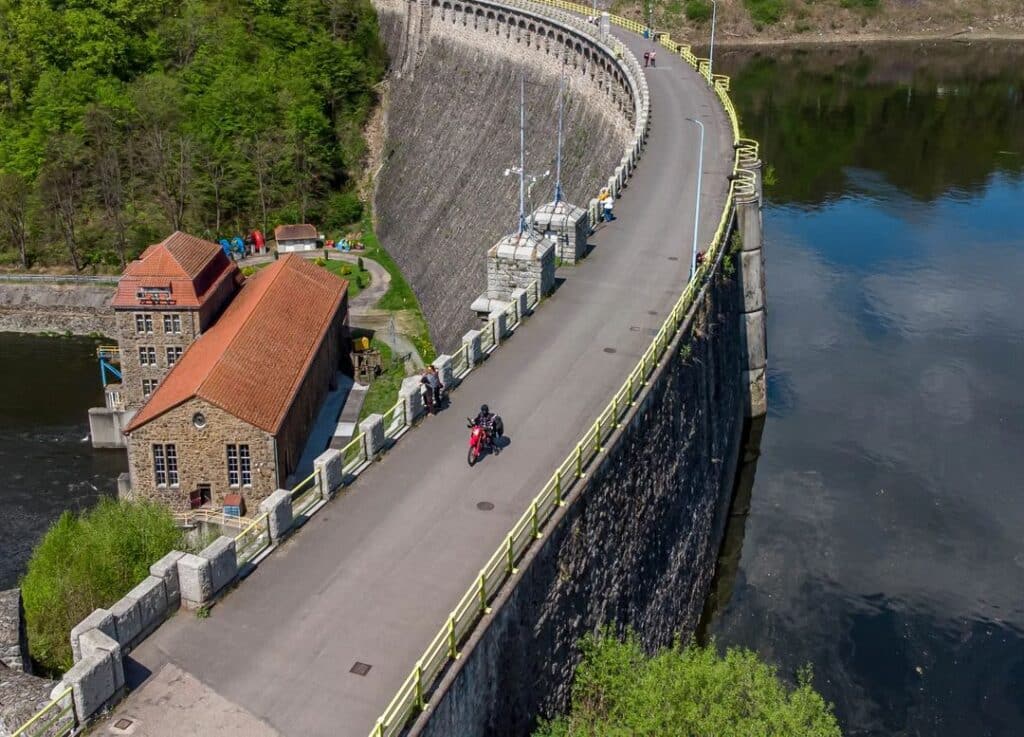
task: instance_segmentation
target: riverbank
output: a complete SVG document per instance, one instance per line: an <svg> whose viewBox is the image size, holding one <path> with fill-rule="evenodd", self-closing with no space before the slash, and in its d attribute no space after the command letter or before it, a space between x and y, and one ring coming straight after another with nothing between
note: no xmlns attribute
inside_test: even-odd
<svg viewBox="0 0 1024 737"><path fill-rule="evenodd" d="M115 334L114 312L110 304L116 285L100 283L62 283L44 282L38 283L0 280L0 332L93 336L111 336Z"/></svg>

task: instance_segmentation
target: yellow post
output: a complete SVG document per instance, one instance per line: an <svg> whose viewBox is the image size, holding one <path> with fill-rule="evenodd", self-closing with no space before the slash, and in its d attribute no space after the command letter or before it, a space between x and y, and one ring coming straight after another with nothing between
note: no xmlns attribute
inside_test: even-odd
<svg viewBox="0 0 1024 737"><path fill-rule="evenodd" d="M507 571L510 575L515 572L514 563L514 550L512 534L510 532L506 538Z"/></svg>
<svg viewBox="0 0 1024 737"><path fill-rule="evenodd" d="M561 483L560 469L557 469L554 475L556 502L558 506L563 506Z"/></svg>
<svg viewBox="0 0 1024 737"><path fill-rule="evenodd" d="M578 443L576 449L576 478L582 478L583 474L582 469L582 454L581 447Z"/></svg>
<svg viewBox="0 0 1024 737"><path fill-rule="evenodd" d="M646 386L647 382L647 352L645 352L642 357L641 364L641 377L642 385Z"/></svg>
<svg viewBox="0 0 1024 737"><path fill-rule="evenodd" d="M595 423L594 430L595 434L594 447L595 454L599 454L602 450L601 441L601 422L600 417Z"/></svg>
<svg viewBox="0 0 1024 737"><path fill-rule="evenodd" d="M484 572L481 571L478 582L478 593L481 612L485 613L487 612L486 593L486 578Z"/></svg>
<svg viewBox="0 0 1024 737"><path fill-rule="evenodd" d="M422 661L417 661L415 668L415 697L417 706L421 709L423 708L422 668Z"/></svg>
<svg viewBox="0 0 1024 737"><path fill-rule="evenodd" d="M619 422L619 405L618 394L616 393L613 397L612 404L613 402L613 428L618 428L620 423Z"/></svg>
<svg viewBox="0 0 1024 737"><path fill-rule="evenodd" d="M531 506L531 512L533 532L534 539L538 539L542 536L539 529L539 523L537 511L537 503L535 499Z"/></svg>
<svg viewBox="0 0 1024 737"><path fill-rule="evenodd" d="M378 718L374 732L374 737L383 737L384 733L384 725L383 718Z"/></svg>
<svg viewBox="0 0 1024 737"><path fill-rule="evenodd" d="M634 382L633 373L631 372L628 378L628 390L629 406L633 406L634 402L635 393L634 392Z"/></svg>
<svg viewBox="0 0 1024 737"><path fill-rule="evenodd" d="M454 614L450 614L448 621L448 631L449 653L449 657L456 660L459 656L455 634L455 627Z"/></svg>

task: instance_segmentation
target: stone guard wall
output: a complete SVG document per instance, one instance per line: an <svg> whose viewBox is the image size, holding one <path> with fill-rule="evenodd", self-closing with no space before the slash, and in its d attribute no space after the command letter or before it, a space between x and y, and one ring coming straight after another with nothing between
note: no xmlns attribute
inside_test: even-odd
<svg viewBox="0 0 1024 737"><path fill-rule="evenodd" d="M742 293L735 277L722 277L721 263L716 276L709 282L663 364L652 378L650 389L606 448L606 457L548 525L548 533L520 564L519 569L464 647L460 659L444 678L409 734L424 736L458 735L464 737L529 733L537 716L550 717L567 708L573 671L579 659L578 640L606 623L633 627L648 650L670 644L677 634L688 636L696 627L713 574L739 450L745 404L741 373L745 366L740 337Z"/></svg>

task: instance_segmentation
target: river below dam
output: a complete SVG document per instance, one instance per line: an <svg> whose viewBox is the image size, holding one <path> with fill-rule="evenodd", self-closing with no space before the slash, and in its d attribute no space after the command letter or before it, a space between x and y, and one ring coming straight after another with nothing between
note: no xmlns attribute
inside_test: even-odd
<svg viewBox="0 0 1024 737"><path fill-rule="evenodd" d="M760 139L769 183L764 212L769 314L769 410L746 515L742 495L734 509L707 631L721 644L751 646L790 679L806 663L813 667L815 685L835 706L845 736L1016 737L1024 733L1024 392L1024 45L905 44L804 50L718 51L716 71L732 75L733 95L747 135Z"/></svg>
<svg viewBox="0 0 1024 737"><path fill-rule="evenodd" d="M0 526L0 590L14 586L22 574L33 547L48 527L65 509L78 510L93 504L102 494L116 495L116 477L128 468L124 451L94 450L88 440L88 407L102 406L104 400L94 340L86 338L58 338L0 332L0 376L4 381L0 396Z"/></svg>

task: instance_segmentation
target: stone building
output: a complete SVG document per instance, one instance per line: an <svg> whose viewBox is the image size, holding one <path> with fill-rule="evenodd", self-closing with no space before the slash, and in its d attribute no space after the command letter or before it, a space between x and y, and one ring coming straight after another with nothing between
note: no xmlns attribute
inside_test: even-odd
<svg viewBox="0 0 1024 737"><path fill-rule="evenodd" d="M275 228L274 234L278 253L313 251L320 247L321 243L316 228L309 224L299 224L295 225L282 225Z"/></svg>
<svg viewBox="0 0 1024 737"><path fill-rule="evenodd" d="M296 255L287 255L247 280L219 319L186 350L126 428L132 497L155 499L177 510L208 503L220 508L227 493L241 493L249 510L281 486L297 467L310 431L327 392L336 385L337 372L345 367L348 356L347 282Z"/></svg>
<svg viewBox="0 0 1024 737"><path fill-rule="evenodd" d="M130 263L119 281L112 303L115 312L116 332L120 353L121 385L109 385L108 390L119 392L121 409L132 411L139 408L180 358L187 347L208 329L245 280L237 266L227 258L219 245L177 231L163 241L147 248L138 259Z"/></svg>

